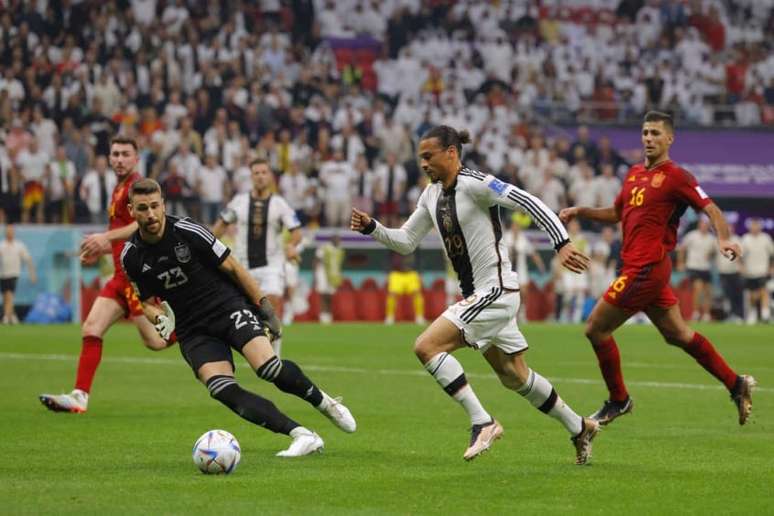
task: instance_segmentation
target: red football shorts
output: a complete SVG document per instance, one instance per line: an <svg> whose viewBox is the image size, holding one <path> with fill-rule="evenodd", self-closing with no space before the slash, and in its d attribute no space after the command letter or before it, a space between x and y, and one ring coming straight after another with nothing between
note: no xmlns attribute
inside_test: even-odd
<svg viewBox="0 0 774 516"><path fill-rule="evenodd" d="M115 300L124 310L125 317L133 317L143 315L142 305L139 299L129 281L123 274L119 274L112 277L104 286L100 291L99 296Z"/></svg>
<svg viewBox="0 0 774 516"><path fill-rule="evenodd" d="M667 256L659 262L641 266L624 266L619 276L610 286L604 295L604 299L609 303L622 309L633 312L643 311L651 307L668 308L679 302L670 285L672 267L670 258Z"/></svg>

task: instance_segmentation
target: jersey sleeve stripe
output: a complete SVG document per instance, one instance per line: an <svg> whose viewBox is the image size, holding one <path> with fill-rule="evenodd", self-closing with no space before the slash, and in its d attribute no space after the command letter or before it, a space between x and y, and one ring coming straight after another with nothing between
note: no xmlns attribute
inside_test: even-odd
<svg viewBox="0 0 774 516"><path fill-rule="evenodd" d="M132 243L128 241L125 241L123 248L120 255L120 262L125 272L126 270L125 258L127 254L127 253L131 247L133 247Z"/></svg>
<svg viewBox="0 0 774 516"><path fill-rule="evenodd" d="M472 177L482 181L485 180L486 176L484 173L467 168L463 168L460 172L461 175L469 177Z"/></svg>
<svg viewBox="0 0 774 516"><path fill-rule="evenodd" d="M561 243L564 239L562 236L562 231L558 228L556 226L545 213L536 206L528 197L521 195L516 191L512 189L508 195L510 199L525 207L528 212L548 233L555 245Z"/></svg>
<svg viewBox="0 0 774 516"><path fill-rule="evenodd" d="M179 228L196 234L203 238L208 244L212 244L215 240L215 238L208 230L203 227L193 223L181 220L174 224Z"/></svg>

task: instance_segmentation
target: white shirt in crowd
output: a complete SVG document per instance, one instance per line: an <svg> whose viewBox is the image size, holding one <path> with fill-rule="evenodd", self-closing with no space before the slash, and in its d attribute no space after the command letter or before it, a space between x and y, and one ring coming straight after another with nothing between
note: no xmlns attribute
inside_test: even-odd
<svg viewBox="0 0 774 516"><path fill-rule="evenodd" d="M382 164L377 166L374 172L374 190L375 188L374 200L378 202L386 202L389 185L390 167L386 164ZM393 178L392 176L393 202L399 201L400 192L404 190L407 180L407 174L405 169L401 164L397 164L392 167Z"/></svg>
<svg viewBox="0 0 774 516"><path fill-rule="evenodd" d="M90 213L95 214L100 213L103 209L103 204L105 211L110 203L110 197L117 182L114 172L106 171L104 175L105 181L105 188L106 200L101 199L103 194L100 183L100 174L94 169L90 169L84 176L80 186L80 197L86 204Z"/></svg>
<svg viewBox="0 0 774 516"><path fill-rule="evenodd" d="M281 194L292 208L296 210L302 209L306 203L307 194L310 184L309 179L305 174L299 173L292 174L286 173L279 178L279 189Z"/></svg>
<svg viewBox="0 0 774 516"><path fill-rule="evenodd" d="M212 168L203 165L199 170L198 176L200 197L203 202L223 202L225 193L225 185L228 177L225 171L222 167L216 165Z"/></svg>
<svg viewBox="0 0 774 516"><path fill-rule="evenodd" d="M319 175L320 179L326 190L325 198L331 200L345 200L350 199L350 187L353 179L357 176L351 164L346 161L330 161L322 164Z"/></svg>
<svg viewBox="0 0 774 516"><path fill-rule="evenodd" d="M17 165L20 167L22 176L24 181L35 181L42 182L50 159L50 156L41 150L33 153L25 149L18 154L17 159Z"/></svg>
<svg viewBox="0 0 774 516"><path fill-rule="evenodd" d="M749 233L745 234L742 238L742 243L744 270L744 276L747 278L760 278L769 276L771 259L774 254L774 244L771 237L766 233L762 232L756 235Z"/></svg>
<svg viewBox="0 0 774 516"><path fill-rule="evenodd" d="M21 268L22 260L29 262L31 259L28 249L24 243L16 239L12 241L4 240L0 243L0 278L4 279L13 278L18 278L21 274Z"/></svg>
<svg viewBox="0 0 774 516"><path fill-rule="evenodd" d="M621 184L618 178L614 177L599 176L594 179L594 192L596 196L596 202L595 206L604 207L613 206L616 198L621 188Z"/></svg>
<svg viewBox="0 0 774 516"><path fill-rule="evenodd" d="M690 270L709 271L711 266L711 260L715 253L716 247L714 235L709 232L703 233L698 230L693 230L686 234L682 244L685 249L685 262L686 268Z"/></svg>
<svg viewBox="0 0 774 516"><path fill-rule="evenodd" d="M62 200L65 196L65 192L66 184L74 185L76 180L76 171L74 163L68 159L64 161L52 161L49 165L49 175L47 176L46 189L49 200Z"/></svg>

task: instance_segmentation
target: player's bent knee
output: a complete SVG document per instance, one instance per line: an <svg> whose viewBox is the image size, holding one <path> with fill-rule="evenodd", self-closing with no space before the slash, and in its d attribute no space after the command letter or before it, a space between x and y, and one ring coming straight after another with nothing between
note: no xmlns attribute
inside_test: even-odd
<svg viewBox="0 0 774 516"><path fill-rule="evenodd" d="M414 346L414 353L419 358L422 363L426 363L428 361L439 352L440 352L434 342L423 334L416 339Z"/></svg>
<svg viewBox="0 0 774 516"><path fill-rule="evenodd" d="M597 327L596 322L594 318L589 318L585 326L584 330L584 334L586 338L593 341L594 339L599 337L601 333Z"/></svg>
<svg viewBox="0 0 774 516"><path fill-rule="evenodd" d="M105 332L105 325L100 321L96 320L96 318L88 317L83 323L81 329L82 336L93 336L97 337L102 338Z"/></svg>

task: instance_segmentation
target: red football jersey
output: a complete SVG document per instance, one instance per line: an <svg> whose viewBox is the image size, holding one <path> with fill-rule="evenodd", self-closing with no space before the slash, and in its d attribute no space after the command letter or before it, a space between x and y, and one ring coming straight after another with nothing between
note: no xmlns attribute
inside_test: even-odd
<svg viewBox="0 0 774 516"><path fill-rule="evenodd" d="M679 220L689 205L699 211L712 202L708 195L704 192L690 173L668 160L648 170L642 163L632 166L628 172L614 205L621 215L623 233L622 252L622 261L626 266L642 266L662 260L665 255L673 250L676 244Z"/></svg>
<svg viewBox="0 0 774 516"><path fill-rule="evenodd" d="M143 177L138 173L133 171L126 179L115 186L108 209L109 215L109 230L120 228L130 224L135 221L130 215L128 207L129 191L131 185ZM112 253L115 271L115 274L123 274L120 262L120 255L124 245L124 241L114 241L112 244Z"/></svg>

